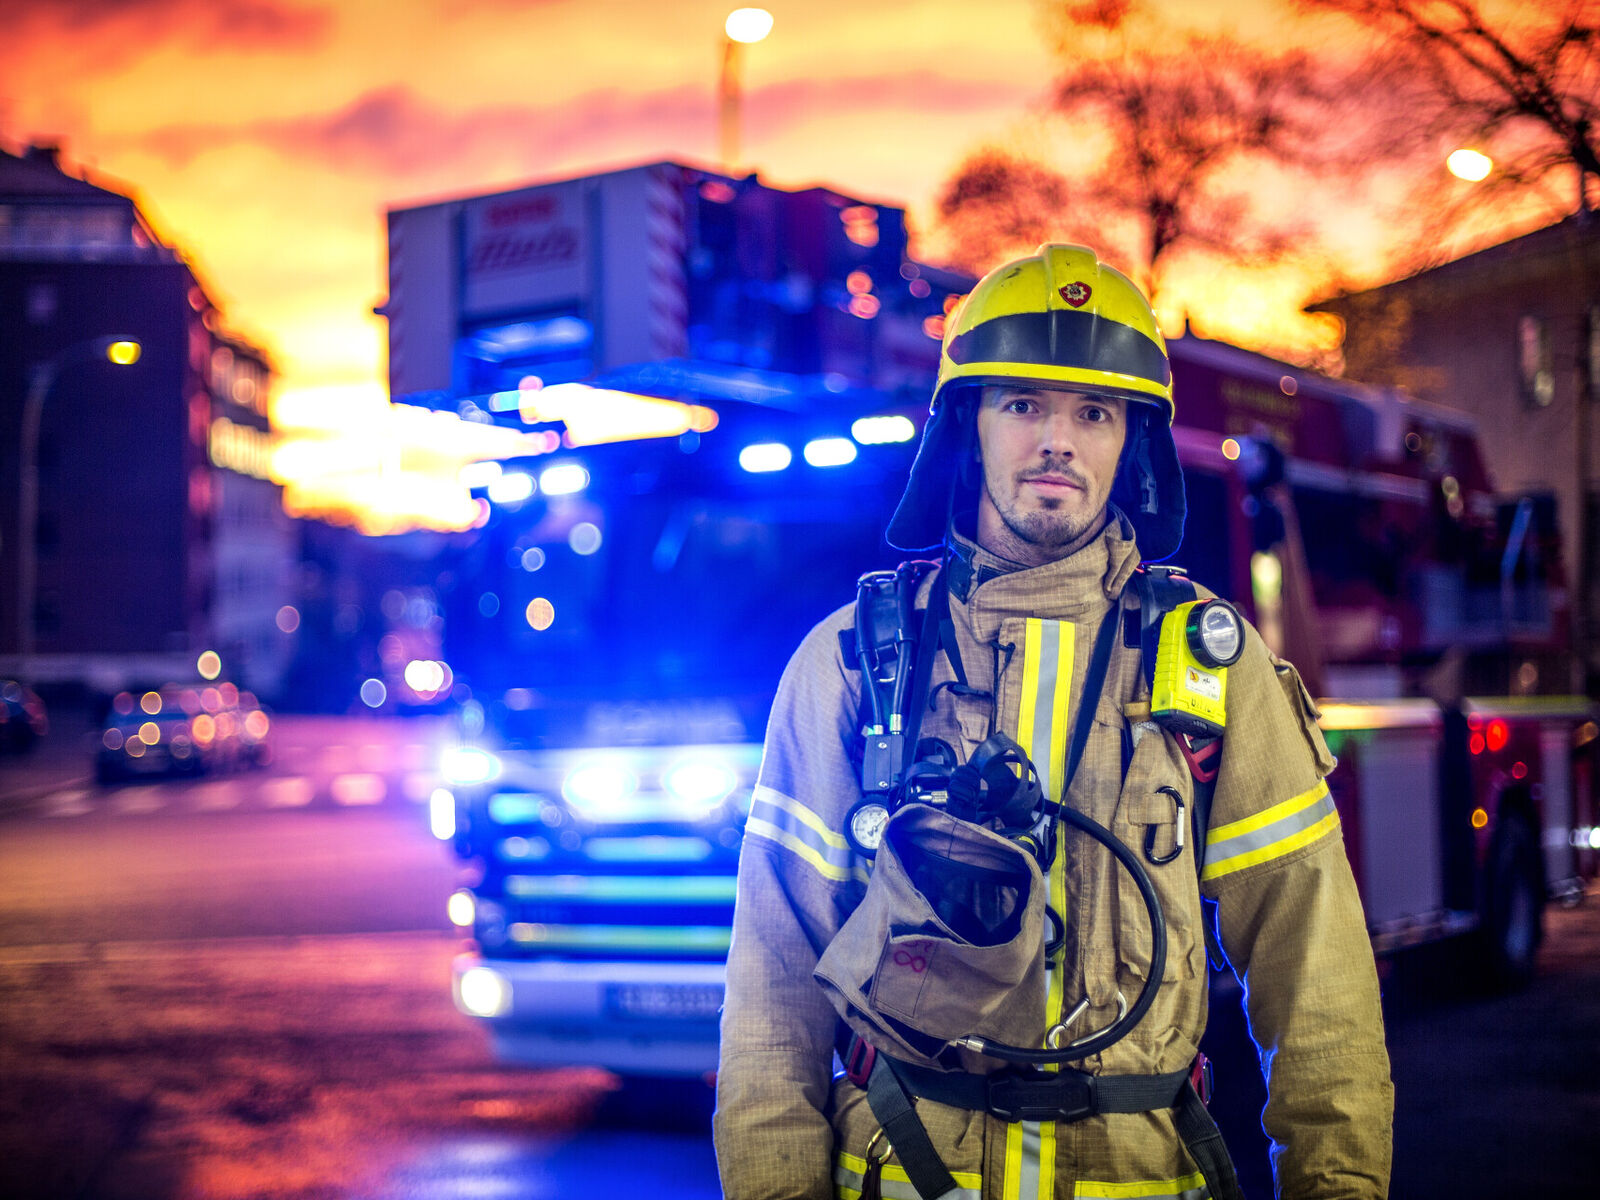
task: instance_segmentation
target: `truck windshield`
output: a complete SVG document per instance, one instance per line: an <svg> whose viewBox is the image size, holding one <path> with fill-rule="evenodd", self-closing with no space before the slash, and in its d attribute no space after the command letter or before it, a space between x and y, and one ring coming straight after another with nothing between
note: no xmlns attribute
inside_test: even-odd
<svg viewBox="0 0 1600 1200"><path fill-rule="evenodd" d="M453 616L453 661L501 741L529 747L760 740L781 670L807 631L833 610L853 599L856 577L907 557L887 547L882 534L908 464L909 446L838 467L818 468L797 460L783 472L751 474L704 450L685 454L673 440L644 445L601 448L584 456L590 484L573 495L532 498L520 512L500 514L481 532L473 555L485 567L494 558L515 566L500 593L474 592Z"/></svg>

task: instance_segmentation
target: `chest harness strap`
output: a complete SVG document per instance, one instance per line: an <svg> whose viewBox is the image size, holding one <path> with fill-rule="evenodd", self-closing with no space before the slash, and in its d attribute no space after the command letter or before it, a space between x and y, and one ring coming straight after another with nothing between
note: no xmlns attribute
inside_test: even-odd
<svg viewBox="0 0 1600 1200"><path fill-rule="evenodd" d="M958 1188L917 1114L913 1097L992 1115L1001 1120L1073 1122L1104 1113L1130 1113L1170 1109L1176 1132L1205 1178L1213 1200L1244 1200L1226 1146L1205 1102L1209 1094L1209 1064L1201 1054L1188 1069L1165 1075L1095 1075L1063 1065L1049 1073L1030 1065L986 1074L928 1069L890 1057L852 1033L843 1056L849 1079L867 1092L868 1104L921 1200L936 1200ZM871 588L863 586L854 648L860 657L864 687L893 682L890 706L867 700L875 729L896 735L879 741L869 733L866 771L888 793L916 768L913 764L934 654L944 648L961 683L965 683L948 614L947 580L936 577L916 647L915 667L905 670L912 614L908 601L922 572L898 580L897 637L879 639L879 647L892 640L901 665L897 678L884 678L884 659L868 651L871 622L861 620L860 607ZM1052 858L1058 820L1077 826L1095 825L1066 805L1067 790L1079 764L1106 675L1122 604L1113 600L1095 641L1058 800L1044 799L1044 859ZM1152 906L1152 958L1149 980L1134 1006L1108 1028L1066 1047L1072 1059L1081 1059L1121 1039L1146 1012L1164 972L1165 927L1147 877L1134 859L1131 872ZM1140 572L1133 581L1141 601L1139 615L1130 614L1125 641L1144 650L1147 664L1153 661L1153 638L1165 613L1180 599L1174 592L1193 586L1164 572ZM1195 746L1180 736L1180 746L1196 780L1196 856L1202 853L1219 740ZM967 1048L1018 1063L1065 1063L1064 1051L1033 1051L969 1039ZM1087 831L1129 860L1134 856L1098 825ZM909 710L898 706L910 692Z"/></svg>

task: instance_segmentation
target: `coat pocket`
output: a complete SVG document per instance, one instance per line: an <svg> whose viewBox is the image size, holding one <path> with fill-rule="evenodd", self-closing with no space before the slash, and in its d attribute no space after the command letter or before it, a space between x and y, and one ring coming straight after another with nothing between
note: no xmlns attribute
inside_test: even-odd
<svg viewBox="0 0 1600 1200"><path fill-rule="evenodd" d="M1141 731L1121 793L1112 831L1132 853L1150 882L1166 932L1166 953L1162 980L1193 979L1203 968L1204 945L1199 933L1200 905L1194 853L1193 779L1171 736L1157 726L1147 725ZM1138 979L1149 978L1153 946L1152 915L1137 881L1125 867L1117 863L1116 908L1119 969Z"/></svg>
<svg viewBox="0 0 1600 1200"><path fill-rule="evenodd" d="M1318 723L1321 714L1296 668L1289 661L1273 658L1275 675L1313 755L1317 775L1324 778L1335 769L1338 760L1330 752Z"/></svg>

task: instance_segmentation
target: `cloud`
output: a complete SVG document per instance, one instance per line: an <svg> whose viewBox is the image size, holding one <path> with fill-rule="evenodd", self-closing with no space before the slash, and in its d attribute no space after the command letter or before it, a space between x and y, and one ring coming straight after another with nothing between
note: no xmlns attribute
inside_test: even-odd
<svg viewBox="0 0 1600 1200"><path fill-rule="evenodd" d="M895 73L821 80L809 78L787 80L748 94L744 100L749 109L779 114L784 121L800 120L809 112L846 110L861 112L864 123L887 108L910 108L922 112L966 112L975 109L1014 110L1046 95L1050 84L997 83L993 80L957 77L926 68Z"/></svg>
<svg viewBox="0 0 1600 1200"><path fill-rule="evenodd" d="M449 165L510 157L527 164L562 161L575 154L593 159L643 146L667 154L686 143L709 146L715 118L714 98L706 87L687 85L634 95L617 89L595 90L556 105L493 105L453 113L402 84L368 91L341 109L325 114L224 125L204 124L169 125L138 136L137 145L180 166L208 150L243 143L259 144L286 156L309 157L346 171L375 171L397 178L435 172ZM776 84L746 95L747 119L770 133L799 126L816 117L871 113L892 106L916 111L966 113L975 109L1010 110L1035 98L1031 88L949 78L927 69L885 77L845 78L824 82L805 79Z"/></svg>
<svg viewBox="0 0 1600 1200"><path fill-rule="evenodd" d="M225 46L278 51L315 49L332 27L334 10L268 0L10 0L7 6L11 21L79 36L97 33L114 26L134 27L140 36L124 42L118 58L130 58L147 51L153 42L174 41L198 48Z"/></svg>
<svg viewBox="0 0 1600 1200"><path fill-rule="evenodd" d="M565 106L501 105L451 112L424 99L402 84L367 92L342 109L327 114L224 125L198 124L166 126L133 139L139 146L180 166L209 150L242 143L259 144L285 156L308 157L345 171L374 171L401 177L513 149L522 160L558 157L595 135L627 133L630 138L678 129L692 122L709 124L712 118L711 100L704 90L690 86L634 97L615 90L593 92Z"/></svg>

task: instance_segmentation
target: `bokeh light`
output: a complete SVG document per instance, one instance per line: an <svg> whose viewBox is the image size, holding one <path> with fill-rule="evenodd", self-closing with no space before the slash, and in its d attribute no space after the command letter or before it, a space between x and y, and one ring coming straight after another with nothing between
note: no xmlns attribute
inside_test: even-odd
<svg viewBox="0 0 1600 1200"><path fill-rule="evenodd" d="M529 602L525 611L525 616L528 624L536 631L543 631L549 629L554 620L555 612L553 604L547 598L539 597Z"/></svg>

